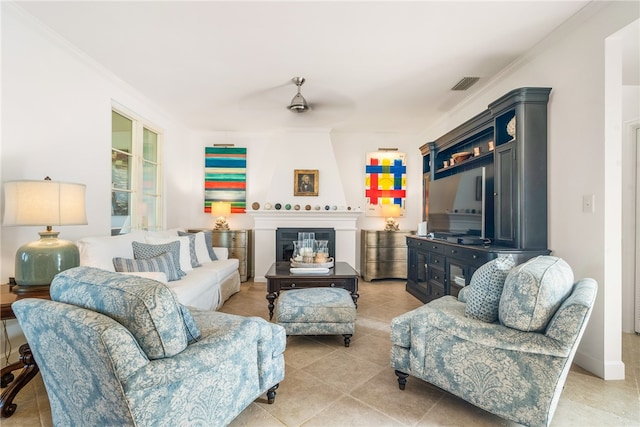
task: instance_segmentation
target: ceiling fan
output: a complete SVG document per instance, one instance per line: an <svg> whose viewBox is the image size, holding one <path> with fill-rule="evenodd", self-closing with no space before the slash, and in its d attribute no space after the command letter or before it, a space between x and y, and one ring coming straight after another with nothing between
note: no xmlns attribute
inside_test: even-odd
<svg viewBox="0 0 640 427"><path fill-rule="evenodd" d="M301 86L304 84L305 80L303 77L293 77L292 81L297 87L297 94L293 98L290 103L287 107L290 111L298 113L302 113L309 110L309 106L306 100L301 93Z"/></svg>

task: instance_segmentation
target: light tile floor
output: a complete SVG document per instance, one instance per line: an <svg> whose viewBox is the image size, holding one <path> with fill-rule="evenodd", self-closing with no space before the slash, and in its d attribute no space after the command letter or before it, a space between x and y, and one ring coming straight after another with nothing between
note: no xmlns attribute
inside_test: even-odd
<svg viewBox="0 0 640 427"><path fill-rule="evenodd" d="M443 426L501 426L514 424L492 415L416 378L409 377L406 390L400 391L393 371L389 365L389 324L393 317L419 306L420 302L405 291L403 281L377 281L372 283L360 281L357 329L349 348L344 348L342 336L289 337L285 354L286 376L278 390L275 404L268 405L264 396L249 406L231 423L231 427L248 426ZM640 426L640 335L623 334L623 360L626 366L626 380L604 381L573 365L551 426ZM40 374L17 396L18 411L10 418L0 420L2 427L52 426L51 414L42 380ZM242 290L226 302L221 311L268 318L265 284L250 281L242 284Z"/></svg>

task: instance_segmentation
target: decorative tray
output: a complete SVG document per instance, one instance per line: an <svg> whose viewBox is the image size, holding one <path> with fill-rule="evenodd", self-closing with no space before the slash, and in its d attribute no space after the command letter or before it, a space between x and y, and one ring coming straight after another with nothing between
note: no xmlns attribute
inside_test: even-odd
<svg viewBox="0 0 640 427"><path fill-rule="evenodd" d="M334 265L334 259L330 256L325 263L307 263L296 261L291 258L290 260L291 264L290 262L291 267L296 268L332 268Z"/></svg>
<svg viewBox="0 0 640 427"><path fill-rule="evenodd" d="M330 268L315 267L313 268L290 268L290 272L294 274L325 274L329 273L330 269Z"/></svg>

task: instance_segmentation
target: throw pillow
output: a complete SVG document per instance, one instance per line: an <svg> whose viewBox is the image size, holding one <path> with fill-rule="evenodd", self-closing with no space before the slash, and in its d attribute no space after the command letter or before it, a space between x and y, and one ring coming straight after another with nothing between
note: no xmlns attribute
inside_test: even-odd
<svg viewBox="0 0 640 427"><path fill-rule="evenodd" d="M185 232L179 231L178 234L180 236L194 236L194 241L195 253L198 260L200 264L211 261L211 258L208 251L207 246L211 246L211 240L206 240L205 234L202 231L194 233Z"/></svg>
<svg viewBox="0 0 640 427"><path fill-rule="evenodd" d="M187 274L181 269L180 258L180 247L181 245L179 241L175 241L161 244L151 244L134 241L132 243L134 258L137 259L146 259L155 257L165 253L170 253L173 259L176 270L179 277L185 276Z"/></svg>
<svg viewBox="0 0 640 427"><path fill-rule="evenodd" d="M218 258L213 249L212 244L212 231L208 230L210 231L206 231L202 232L204 233L205 240L207 243L207 249L211 260L214 261L218 260Z"/></svg>
<svg viewBox="0 0 640 427"><path fill-rule="evenodd" d="M499 308L499 320L505 326L522 331L543 332L554 314L559 307L572 291L574 276L571 268L563 259L553 256L538 256L511 270L505 282Z"/></svg>
<svg viewBox="0 0 640 427"><path fill-rule="evenodd" d="M165 273L168 281L180 280L180 276L175 265L172 255L166 252L158 256L145 259L132 259L117 257L113 258L113 264L116 272L161 272Z"/></svg>
<svg viewBox="0 0 640 427"><path fill-rule="evenodd" d="M469 286L466 286L459 290L458 297L457 297L459 302L467 303L466 297L466 293Z"/></svg>
<svg viewBox="0 0 640 427"><path fill-rule="evenodd" d="M175 237L163 238L148 236L144 239L147 243L156 245L169 243L177 241L180 243L179 250L179 268L185 272L193 270L191 262L190 245L189 238L186 236L180 237L176 235Z"/></svg>
<svg viewBox="0 0 640 427"><path fill-rule="evenodd" d="M196 234L184 234L179 230L178 235L182 237L185 236L189 239L189 251L191 267L194 268L200 267L201 265L198 258L196 248Z"/></svg>
<svg viewBox="0 0 640 427"><path fill-rule="evenodd" d="M499 304L504 284L510 270L516 265L512 255L498 256L500 257L486 263L476 270L472 276L469 286L467 286L464 296L466 300L465 315L468 317L491 323L498 321L499 317Z"/></svg>
<svg viewBox="0 0 640 427"><path fill-rule="evenodd" d="M192 314L188 308L182 304L180 304L180 310L182 315L183 321L186 331L189 344L198 341L201 337L201 332Z"/></svg>
<svg viewBox="0 0 640 427"><path fill-rule="evenodd" d="M149 359L158 359L175 356L186 349L189 338L185 327L175 327L181 322L186 323L182 311L174 293L167 285L149 279L128 276L91 267L78 267L63 271L54 278L50 287L51 300L71 304L101 313L112 318L129 330Z"/></svg>

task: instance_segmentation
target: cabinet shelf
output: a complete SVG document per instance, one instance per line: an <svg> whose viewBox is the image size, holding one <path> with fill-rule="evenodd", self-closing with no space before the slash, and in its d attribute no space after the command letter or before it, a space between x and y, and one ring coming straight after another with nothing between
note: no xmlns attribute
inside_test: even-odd
<svg viewBox="0 0 640 427"><path fill-rule="evenodd" d="M489 151L491 152L482 153L478 156L473 156L459 163L449 166L445 168L441 168L436 170L436 174L441 174L445 172L450 172L462 170L462 168L469 169L471 168L469 166L479 167L483 161L489 160L493 163L493 151Z"/></svg>

